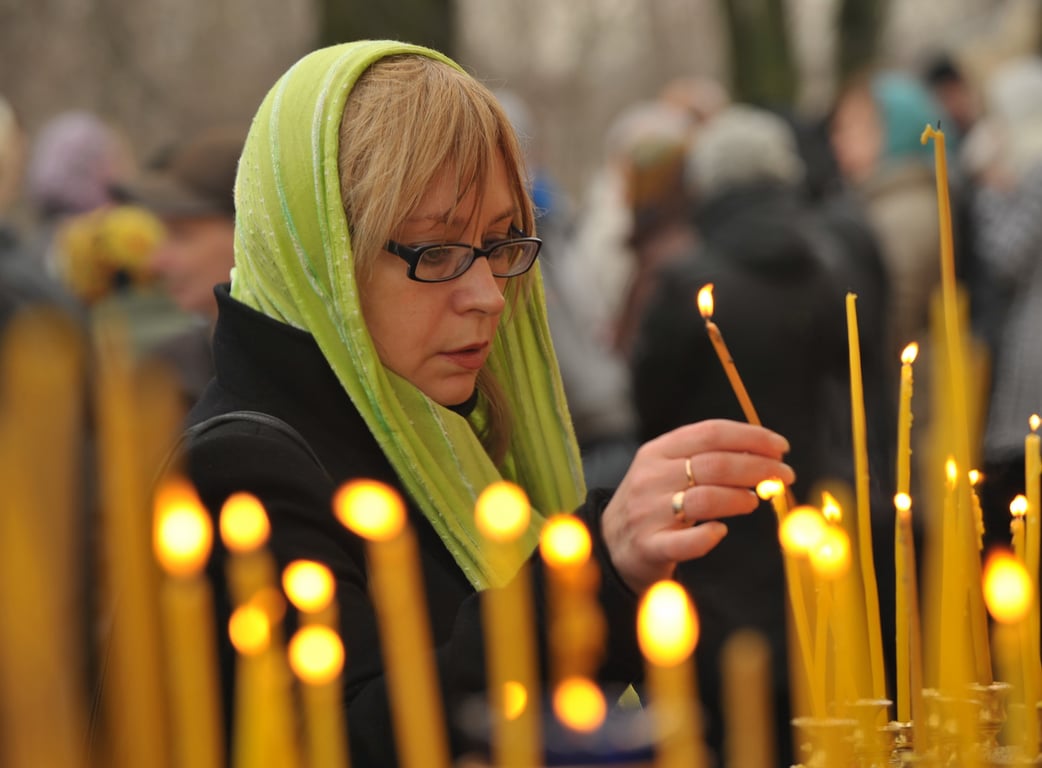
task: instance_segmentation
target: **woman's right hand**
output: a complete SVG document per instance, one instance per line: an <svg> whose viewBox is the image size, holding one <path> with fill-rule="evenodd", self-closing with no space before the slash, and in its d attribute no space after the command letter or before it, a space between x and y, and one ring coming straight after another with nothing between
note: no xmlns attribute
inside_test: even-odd
<svg viewBox="0 0 1042 768"><path fill-rule="evenodd" d="M754 489L761 480L776 478L789 486L795 479L794 471L781 460L790 447L786 438L765 428L728 420L706 420L678 428L642 445L602 517L602 533L616 571L638 596L657 580L671 577L678 562L705 555L726 535L726 525L718 519L752 512L760 503Z"/></svg>

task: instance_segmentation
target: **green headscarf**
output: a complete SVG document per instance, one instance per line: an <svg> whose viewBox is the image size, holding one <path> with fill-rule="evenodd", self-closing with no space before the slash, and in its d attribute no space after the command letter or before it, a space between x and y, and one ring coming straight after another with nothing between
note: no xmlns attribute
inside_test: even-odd
<svg viewBox="0 0 1042 768"><path fill-rule="evenodd" d="M477 497L489 484L506 478L526 490L533 508L533 522L523 544L526 555L535 545L544 514L573 510L585 495L581 464L548 327L541 278L533 273L531 286L500 324L487 365L502 387L519 424L512 433L502 475L487 454L467 419L436 403L381 364L361 312L350 235L341 197L338 167L339 129L346 100L357 79L373 62L391 55L411 53L434 58L458 69L458 65L434 50L391 41L360 41L317 50L297 62L274 85L255 116L241 157L235 191L237 212L232 296L266 315L311 334L404 485L475 588L501 584L517 565L498 570L485 561L472 514Z"/></svg>

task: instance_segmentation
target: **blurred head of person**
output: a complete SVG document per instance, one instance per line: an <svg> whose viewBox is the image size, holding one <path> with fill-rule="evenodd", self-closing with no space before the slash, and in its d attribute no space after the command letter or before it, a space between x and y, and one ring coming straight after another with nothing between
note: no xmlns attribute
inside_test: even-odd
<svg viewBox="0 0 1042 768"><path fill-rule="evenodd" d="M24 137L15 112L7 100L0 96L0 217L9 209L17 197L22 177L22 167L24 159Z"/></svg>
<svg viewBox="0 0 1042 768"><path fill-rule="evenodd" d="M920 137L926 125L947 121L947 115L918 78L899 72L882 72L873 76L856 79L839 97L831 120L830 136L837 163L844 176L854 183L864 181L883 168L908 162L930 162L933 154L932 144L922 144Z"/></svg>
<svg viewBox="0 0 1042 768"><path fill-rule="evenodd" d="M98 116L87 111L70 111L56 116L43 125L36 136L29 155L26 176L27 198L40 217L46 221L90 211L112 203L111 188L130 177L134 171L133 156L123 136Z"/></svg>
<svg viewBox="0 0 1042 768"><path fill-rule="evenodd" d="M953 55L944 53L932 58L925 68L923 76L928 87L952 121L958 133L965 136L979 117L980 109L976 92Z"/></svg>
<svg viewBox="0 0 1042 768"><path fill-rule="evenodd" d="M116 192L120 199L146 208L162 219L166 234L152 253L149 266L176 304L183 310L201 315L211 320L216 319L216 302L213 292L214 285L228 281L234 261L234 240L235 220L234 189L236 173L246 134L238 127L218 127L200 133L172 149L158 165L129 183L117 186Z"/></svg>

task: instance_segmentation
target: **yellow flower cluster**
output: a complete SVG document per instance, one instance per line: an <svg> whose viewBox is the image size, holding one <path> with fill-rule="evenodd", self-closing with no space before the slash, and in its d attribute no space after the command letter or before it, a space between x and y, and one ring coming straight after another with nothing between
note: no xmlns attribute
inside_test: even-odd
<svg viewBox="0 0 1042 768"><path fill-rule="evenodd" d="M61 227L56 240L59 270L62 280L73 293L87 303L95 302L110 292L120 277L137 286L151 280L147 266L150 255L164 236L164 229L160 220L147 210L136 206L122 205L97 210L72 218Z"/></svg>

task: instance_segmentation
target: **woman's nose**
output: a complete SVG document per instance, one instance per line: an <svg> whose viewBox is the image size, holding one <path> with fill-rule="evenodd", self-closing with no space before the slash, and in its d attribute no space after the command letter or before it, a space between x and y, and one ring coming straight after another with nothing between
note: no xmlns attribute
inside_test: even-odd
<svg viewBox="0 0 1042 768"><path fill-rule="evenodd" d="M493 275L490 262L487 258L477 258L466 272L458 278L460 290L456 292L458 305L461 311L480 311L487 314L500 314L505 306L505 299L503 293L505 278L497 278Z"/></svg>

